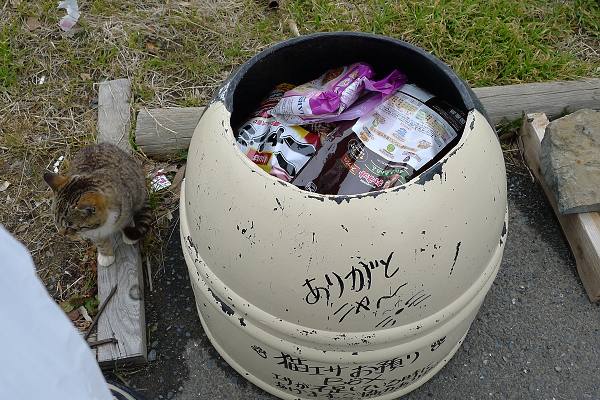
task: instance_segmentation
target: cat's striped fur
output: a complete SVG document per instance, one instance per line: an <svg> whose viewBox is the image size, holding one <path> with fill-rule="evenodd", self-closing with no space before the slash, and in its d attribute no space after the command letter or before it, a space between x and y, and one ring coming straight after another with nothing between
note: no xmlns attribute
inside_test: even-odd
<svg viewBox="0 0 600 400"><path fill-rule="evenodd" d="M114 145L104 143L84 147L73 158L67 174L44 173L44 178L55 194L53 208L56 224L61 232L68 235L77 235L91 240L97 244L99 252L98 258L100 265L110 265L114 260L113 250L110 241L110 236L121 230L123 234L123 240L127 243L133 243L143 237L148 230L152 221L143 171L140 165L133 157Z"/></svg>

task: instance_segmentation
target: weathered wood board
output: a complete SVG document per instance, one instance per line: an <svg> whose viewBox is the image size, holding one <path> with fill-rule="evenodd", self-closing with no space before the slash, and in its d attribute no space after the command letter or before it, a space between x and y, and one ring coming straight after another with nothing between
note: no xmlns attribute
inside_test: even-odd
<svg viewBox="0 0 600 400"><path fill-rule="evenodd" d="M124 150L130 152L131 148L129 143L130 117L131 83L127 78L98 83L98 119L97 123L98 139L99 142L109 142L115 144Z"/></svg>
<svg viewBox="0 0 600 400"><path fill-rule="evenodd" d="M519 144L525 156L527 163L545 192L555 212L575 257L579 275L588 296L592 302L600 301L600 213L584 213L563 215L558 212L556 200L553 193L549 190L540 171L539 158L541 143L547 126L549 122L547 116L542 113L532 113L526 115L522 127Z"/></svg>
<svg viewBox="0 0 600 400"><path fill-rule="evenodd" d="M475 88L474 91L487 111L493 123L497 124L505 120L511 121L521 118L524 113L533 112L543 112L552 117L561 115L566 111L573 111L583 108L600 108L600 79L587 79L575 81L564 81ZM148 156L161 157L172 156L183 150L187 150L192 136L204 107L196 108L170 108L141 110L138 114L136 128L136 144Z"/></svg>
<svg viewBox="0 0 600 400"><path fill-rule="evenodd" d="M108 267L98 266L98 296L101 305L116 284L117 291L98 320L97 340L116 338L119 342L115 344L107 344L97 347L97 359L101 367L110 367L123 364L138 364L147 362L146 345L146 332L143 293L143 273L139 247L124 244L119 234L112 237L115 253L115 263ZM98 101L98 142L112 142L128 152L132 150L129 143L131 86L127 78L99 83Z"/></svg>
<svg viewBox="0 0 600 400"><path fill-rule="evenodd" d="M143 153L149 156L157 156L174 155L179 152L187 150L193 133L205 107L190 107L184 108L144 109L140 110L137 117L136 130L136 143Z"/></svg>
<svg viewBox="0 0 600 400"><path fill-rule="evenodd" d="M474 88L474 91L486 109L493 123L497 124L505 120L512 121L520 118L524 114L542 112L551 118L557 117L569 112L584 108L600 108L600 79L586 79L574 81L560 81Z"/></svg>

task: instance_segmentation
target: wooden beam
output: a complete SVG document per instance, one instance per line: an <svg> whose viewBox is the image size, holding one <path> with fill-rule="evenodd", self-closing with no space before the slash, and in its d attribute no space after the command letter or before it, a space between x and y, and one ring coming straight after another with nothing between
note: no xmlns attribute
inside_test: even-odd
<svg viewBox="0 0 600 400"><path fill-rule="evenodd" d="M552 118L584 108L600 108L600 79L586 79L574 81L561 81L475 88L474 92L483 104L494 124L498 124L504 120L511 121L521 118L523 114L541 112Z"/></svg>
<svg viewBox="0 0 600 400"><path fill-rule="evenodd" d="M185 108L143 109L139 111L137 118L136 129L136 144L141 151L148 156L155 157L174 155L187 150L193 133L205 107L191 107Z"/></svg>
<svg viewBox="0 0 600 400"><path fill-rule="evenodd" d="M475 88L474 91L487 111L493 123L497 124L506 120L511 121L521 118L524 113L535 112L543 112L552 117L560 116L566 111L573 111L583 108L600 108L600 79L587 79L575 81L564 81ZM142 152L149 156L158 157L166 157L176 155L180 152L187 150L192 136L204 108L200 107L192 108L171 108L139 110L136 127L136 143Z"/></svg>
<svg viewBox="0 0 600 400"><path fill-rule="evenodd" d="M130 153L131 149L129 142L130 120L131 85L129 79L117 79L119 80L106 81L98 84L98 120L97 124L98 138L98 142L109 142L115 144L124 150Z"/></svg>
<svg viewBox="0 0 600 400"><path fill-rule="evenodd" d="M98 320L97 340L101 341L113 338L117 339L118 343L107 343L97 348L97 359L102 368L125 364L138 364L147 362L146 345L146 333L143 291L143 273L139 246L124 244L118 233L112 239L115 252L115 263L108 267L98 266L98 295L100 304L104 303L112 288L117 284L117 291ZM129 142L131 85L128 79L120 79L100 83L98 99L98 142L109 142L117 145L128 152L132 151Z"/></svg>
<svg viewBox="0 0 600 400"><path fill-rule="evenodd" d="M600 213L584 213L563 215L559 213L554 195L547 187L540 170L539 158L542 139L549 121L546 115L542 113L526 114L522 127L519 144L528 164L544 191L556 214L576 260L577 268L581 280L590 300L594 302L600 301Z"/></svg>

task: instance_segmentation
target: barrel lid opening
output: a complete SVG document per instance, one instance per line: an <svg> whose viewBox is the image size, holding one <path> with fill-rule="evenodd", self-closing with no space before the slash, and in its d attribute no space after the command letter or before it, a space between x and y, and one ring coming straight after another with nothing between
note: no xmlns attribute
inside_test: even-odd
<svg viewBox="0 0 600 400"><path fill-rule="evenodd" d="M429 53L406 42L382 36L352 32L338 32L334 33L319 33L289 40L275 45L261 52L239 68L225 84L220 92L220 98L231 115L230 124L235 134L260 103L277 84L284 83L301 84L316 78L329 69L359 62L369 63L377 73L377 78L383 77L396 68L407 75L409 82L414 83L466 113L476 108L485 116L485 111L471 89L444 63ZM452 142L420 171L425 172L434 165L456 146L464 131L464 127Z"/></svg>

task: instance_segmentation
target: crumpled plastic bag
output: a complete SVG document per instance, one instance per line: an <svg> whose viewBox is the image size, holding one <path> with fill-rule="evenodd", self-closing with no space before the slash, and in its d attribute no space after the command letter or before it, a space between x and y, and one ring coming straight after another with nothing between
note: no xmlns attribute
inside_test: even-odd
<svg viewBox="0 0 600 400"><path fill-rule="evenodd" d="M65 9L67 13L59 22L59 25L62 30L66 32L70 31L77 22L80 17L80 14L78 5L77 0L65 0L59 2L58 7L60 9Z"/></svg>
<svg viewBox="0 0 600 400"><path fill-rule="evenodd" d="M296 87L286 92L274 108L270 111L271 115L284 125L303 125L318 122L330 122L355 119L370 111L405 83L406 78L400 71L394 70L386 77L378 81L373 81L374 72L370 65L363 63L356 63L351 65L330 70L316 79Z"/></svg>

